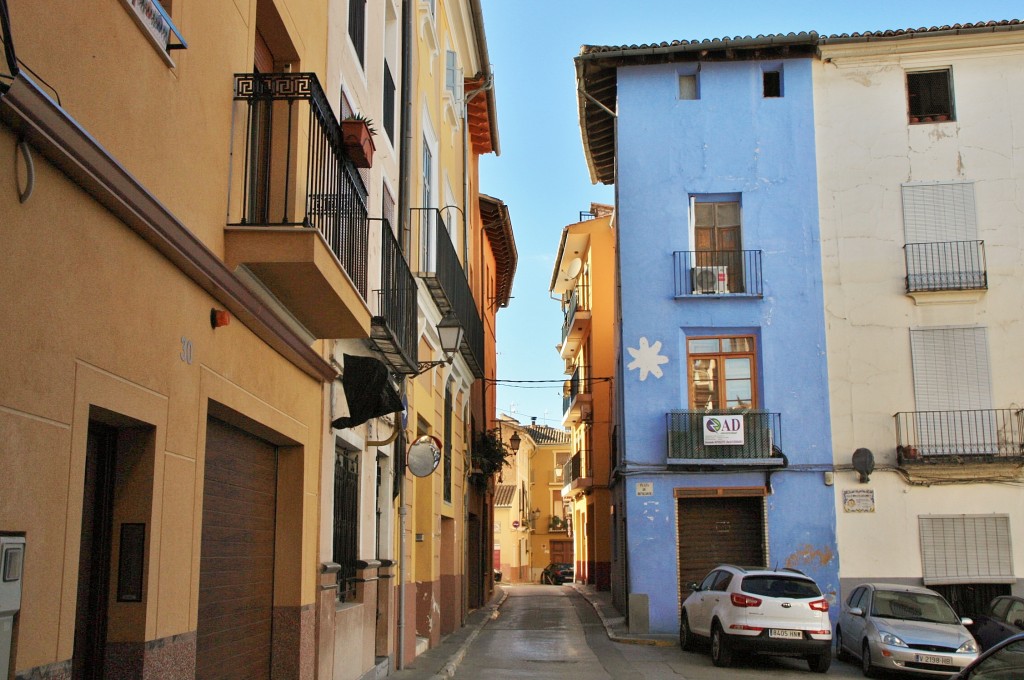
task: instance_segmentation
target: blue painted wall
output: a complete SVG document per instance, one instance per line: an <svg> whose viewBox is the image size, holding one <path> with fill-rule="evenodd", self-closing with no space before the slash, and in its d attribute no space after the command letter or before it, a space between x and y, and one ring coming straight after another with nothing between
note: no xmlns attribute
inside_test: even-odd
<svg viewBox="0 0 1024 680"><path fill-rule="evenodd" d="M752 332L757 336L760 408L782 415L782 447L791 467L772 476L773 493L766 499L770 563L797 567L813 576L826 593L839 591L833 487L825 486L823 472L832 466L818 217L811 69L809 58L770 62L711 62L700 65L698 101L678 99L678 75L695 71L692 63L625 67L618 70L617 183L623 362L620 372L625 457L632 471L625 486L631 592L649 594L651 632L672 633L678 630L679 592L676 545L676 504L673 487L764 486L763 472L703 473L643 472L644 465L664 466L666 455L666 412L688 408L685 342L687 336ZM735 194L742 203L742 249L763 251L763 298L674 298L673 251L694 250L687 231L690 195ZM640 348L641 338L661 343L663 377L629 370L630 348ZM784 97L764 98L762 92L762 68L782 66ZM634 482L653 482L654 496L636 496Z"/></svg>

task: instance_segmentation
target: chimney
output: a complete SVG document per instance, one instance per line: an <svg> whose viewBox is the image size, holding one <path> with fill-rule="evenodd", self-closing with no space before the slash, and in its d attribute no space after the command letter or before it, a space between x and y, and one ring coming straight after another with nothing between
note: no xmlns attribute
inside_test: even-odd
<svg viewBox="0 0 1024 680"><path fill-rule="evenodd" d="M532 426L536 426L537 417L536 416L532 416L531 419L531 424Z"/></svg>

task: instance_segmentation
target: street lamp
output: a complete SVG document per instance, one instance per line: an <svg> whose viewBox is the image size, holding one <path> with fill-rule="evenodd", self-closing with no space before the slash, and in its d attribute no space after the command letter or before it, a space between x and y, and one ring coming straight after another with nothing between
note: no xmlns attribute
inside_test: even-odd
<svg viewBox="0 0 1024 680"><path fill-rule="evenodd" d="M511 450L514 454L518 452L521 443L521 439L518 432L514 432L509 440L509 445Z"/></svg>
<svg viewBox="0 0 1024 680"><path fill-rule="evenodd" d="M418 371L412 375L415 377L434 367L452 362L461 345L464 331L453 310L449 310L437 324L436 327L444 359L418 363Z"/></svg>

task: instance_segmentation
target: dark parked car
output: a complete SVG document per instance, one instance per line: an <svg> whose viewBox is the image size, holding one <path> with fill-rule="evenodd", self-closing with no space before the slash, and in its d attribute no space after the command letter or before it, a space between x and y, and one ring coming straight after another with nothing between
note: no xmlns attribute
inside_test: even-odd
<svg viewBox="0 0 1024 680"><path fill-rule="evenodd" d="M540 579L542 584L562 585L564 583L573 581L574 577L574 569L573 565L566 563L551 563L542 571Z"/></svg>
<svg viewBox="0 0 1024 680"><path fill-rule="evenodd" d="M950 680L1015 680L1024 677L1024 634L1019 634L1003 640L985 652Z"/></svg>
<svg viewBox="0 0 1024 680"><path fill-rule="evenodd" d="M980 616L976 617L971 630L982 649L989 649L1001 641L1014 635L1024 632L1024 599L1012 596L1002 596L994 599Z"/></svg>

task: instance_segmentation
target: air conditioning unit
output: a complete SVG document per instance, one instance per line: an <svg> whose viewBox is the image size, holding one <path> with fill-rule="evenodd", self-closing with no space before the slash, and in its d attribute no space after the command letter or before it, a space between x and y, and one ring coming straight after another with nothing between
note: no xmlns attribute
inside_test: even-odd
<svg viewBox="0 0 1024 680"><path fill-rule="evenodd" d="M729 292L728 287L728 267L724 266L699 266L692 269L693 294L724 294Z"/></svg>

